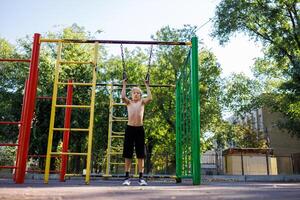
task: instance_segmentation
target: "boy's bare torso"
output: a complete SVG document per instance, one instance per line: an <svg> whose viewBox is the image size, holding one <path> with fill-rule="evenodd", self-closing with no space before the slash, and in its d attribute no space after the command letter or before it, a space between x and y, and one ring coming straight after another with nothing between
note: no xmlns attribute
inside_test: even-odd
<svg viewBox="0 0 300 200"><path fill-rule="evenodd" d="M134 101L132 100L127 104L128 116L128 125L133 126L143 126L144 107L144 104L142 100L142 99L138 101Z"/></svg>

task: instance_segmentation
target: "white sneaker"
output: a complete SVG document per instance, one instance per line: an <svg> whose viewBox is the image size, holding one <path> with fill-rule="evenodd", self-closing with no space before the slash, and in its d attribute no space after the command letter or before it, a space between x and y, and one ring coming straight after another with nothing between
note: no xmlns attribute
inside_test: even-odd
<svg viewBox="0 0 300 200"><path fill-rule="evenodd" d="M129 186L131 183L129 179L125 179L123 183L122 184L122 185L127 186Z"/></svg>
<svg viewBox="0 0 300 200"><path fill-rule="evenodd" d="M143 179L140 179L138 182L140 186L147 186L147 182Z"/></svg>

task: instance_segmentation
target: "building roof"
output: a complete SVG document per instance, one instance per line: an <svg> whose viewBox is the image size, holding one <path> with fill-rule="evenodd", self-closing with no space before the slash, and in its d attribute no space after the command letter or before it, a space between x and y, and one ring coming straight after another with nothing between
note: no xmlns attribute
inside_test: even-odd
<svg viewBox="0 0 300 200"><path fill-rule="evenodd" d="M269 148L230 148L228 149L227 149L223 151L223 155L238 154L242 154L240 153L246 154L253 153L266 154L268 153L269 155L273 155L273 149Z"/></svg>

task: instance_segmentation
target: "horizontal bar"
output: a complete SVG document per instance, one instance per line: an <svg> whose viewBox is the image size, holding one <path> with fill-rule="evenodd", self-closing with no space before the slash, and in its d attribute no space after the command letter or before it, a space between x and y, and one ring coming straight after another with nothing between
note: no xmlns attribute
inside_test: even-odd
<svg viewBox="0 0 300 200"><path fill-rule="evenodd" d="M66 176L71 177L83 176L83 174L65 174L65 178Z"/></svg>
<svg viewBox="0 0 300 200"><path fill-rule="evenodd" d="M124 135L126 133L124 132L116 132L112 131L112 134L120 135Z"/></svg>
<svg viewBox="0 0 300 200"><path fill-rule="evenodd" d="M30 64L31 60L29 59L0 59L0 62L29 62Z"/></svg>
<svg viewBox="0 0 300 200"><path fill-rule="evenodd" d="M122 117L112 116L113 119L129 119L125 117Z"/></svg>
<svg viewBox="0 0 300 200"><path fill-rule="evenodd" d="M114 103L111 105L116 106L126 106L126 104L124 103Z"/></svg>
<svg viewBox="0 0 300 200"><path fill-rule="evenodd" d="M19 144L13 143L0 143L0 146L19 146Z"/></svg>
<svg viewBox="0 0 300 200"><path fill-rule="evenodd" d="M123 86L122 84L118 84L112 83L114 84L106 83L96 83L97 86L118 86L122 87ZM175 85L161 84L150 84L149 87L175 87ZM126 84L126 86L132 87L137 86L141 87L145 87L145 85L141 84L142 85L136 84Z"/></svg>
<svg viewBox="0 0 300 200"><path fill-rule="evenodd" d="M192 175L183 175L179 178L192 178Z"/></svg>
<svg viewBox="0 0 300 200"><path fill-rule="evenodd" d="M111 120L116 122L121 121L119 122L123 121L128 121L128 119L113 119Z"/></svg>
<svg viewBox="0 0 300 200"><path fill-rule="evenodd" d="M85 156L88 154L86 153L79 153L65 152L51 152L52 155L80 155Z"/></svg>
<svg viewBox="0 0 300 200"><path fill-rule="evenodd" d="M117 148L111 147L111 150L115 150L113 151L119 152L123 151L123 148Z"/></svg>
<svg viewBox="0 0 300 200"><path fill-rule="evenodd" d="M126 122L129 120L126 118L116 117L115 119L113 116L112 121L115 122Z"/></svg>
<svg viewBox="0 0 300 200"><path fill-rule="evenodd" d="M125 163L118 163L110 162L111 165L125 165Z"/></svg>
<svg viewBox="0 0 300 200"><path fill-rule="evenodd" d="M72 82L70 83L58 82L59 85L73 85L86 86L91 86L94 84L90 83L78 83Z"/></svg>
<svg viewBox="0 0 300 200"><path fill-rule="evenodd" d="M74 128L53 128L54 131L73 131L84 132L88 132L89 130L90 129L86 129Z"/></svg>
<svg viewBox="0 0 300 200"><path fill-rule="evenodd" d="M56 105L56 107L65 108L89 108L92 106L86 105Z"/></svg>
<svg viewBox="0 0 300 200"><path fill-rule="evenodd" d="M58 42L67 43L91 43L110 44L133 44L150 45L182 45L191 46L191 42L186 42L168 41L137 41L119 40L89 40L71 39L40 39L40 42L49 42L60 43Z"/></svg>
<svg viewBox="0 0 300 200"><path fill-rule="evenodd" d="M120 155L124 153L120 152L111 152L108 154L113 155Z"/></svg>
<svg viewBox="0 0 300 200"><path fill-rule="evenodd" d="M114 135L110 137L114 138L124 138L124 136L120 135Z"/></svg>
<svg viewBox="0 0 300 200"><path fill-rule="evenodd" d="M60 61L61 64L95 64L93 62L89 61Z"/></svg>
<svg viewBox="0 0 300 200"><path fill-rule="evenodd" d="M0 170L1 168L4 169L16 169L18 167L14 166L0 166Z"/></svg>
<svg viewBox="0 0 300 200"><path fill-rule="evenodd" d="M3 121L0 121L0 126L1 124L5 124L9 125L7 124L16 125L21 124L23 123L19 121L19 122Z"/></svg>

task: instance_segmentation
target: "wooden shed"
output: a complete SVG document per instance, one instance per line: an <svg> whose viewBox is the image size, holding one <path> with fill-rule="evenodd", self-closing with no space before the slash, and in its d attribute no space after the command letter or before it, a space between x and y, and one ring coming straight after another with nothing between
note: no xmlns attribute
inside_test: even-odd
<svg viewBox="0 0 300 200"><path fill-rule="evenodd" d="M273 149L247 148L230 148L223 151L224 167L224 173L230 175L277 175L277 162L276 157L273 156Z"/></svg>

